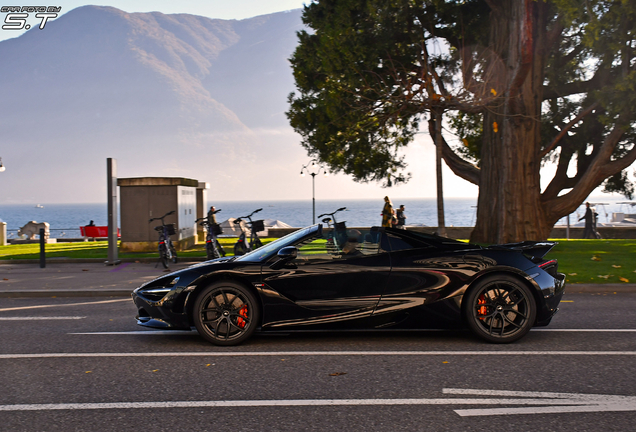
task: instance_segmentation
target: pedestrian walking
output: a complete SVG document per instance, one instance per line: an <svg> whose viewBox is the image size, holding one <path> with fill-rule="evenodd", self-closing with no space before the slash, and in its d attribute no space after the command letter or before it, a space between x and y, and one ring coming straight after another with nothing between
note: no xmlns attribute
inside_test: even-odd
<svg viewBox="0 0 636 432"><path fill-rule="evenodd" d="M382 227L390 227L392 226L391 222L393 217L393 207L391 201L388 196L385 196L384 199L385 203L382 212Z"/></svg>
<svg viewBox="0 0 636 432"><path fill-rule="evenodd" d="M397 228L398 221L395 209L392 209L391 226L393 228Z"/></svg>
<svg viewBox="0 0 636 432"><path fill-rule="evenodd" d="M405 206L404 205L400 205L400 206L396 213L397 221L397 225L396 227L400 229L405 229L405 221L407 217L404 212L405 208Z"/></svg>
<svg viewBox="0 0 636 432"><path fill-rule="evenodd" d="M590 203L586 201L586 211L583 217L578 221L585 220L585 226L583 236L584 239L590 238L593 239L599 239L601 238L600 234L596 231L596 227L598 215L594 208L590 207Z"/></svg>
<svg viewBox="0 0 636 432"><path fill-rule="evenodd" d="M210 209L207 214L208 223L211 227L212 225L213 224L217 224L216 218L215 213L216 215L216 210L214 206L211 206Z"/></svg>

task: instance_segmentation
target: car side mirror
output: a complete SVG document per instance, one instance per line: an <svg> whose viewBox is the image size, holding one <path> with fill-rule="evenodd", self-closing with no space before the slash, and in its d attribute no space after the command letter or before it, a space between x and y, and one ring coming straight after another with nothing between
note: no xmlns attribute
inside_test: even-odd
<svg viewBox="0 0 636 432"><path fill-rule="evenodd" d="M296 247L292 246L288 246L279 250L277 254L278 259L270 266L271 269L276 270L283 268L284 265L290 261L291 261L297 257L297 253L298 251Z"/></svg>

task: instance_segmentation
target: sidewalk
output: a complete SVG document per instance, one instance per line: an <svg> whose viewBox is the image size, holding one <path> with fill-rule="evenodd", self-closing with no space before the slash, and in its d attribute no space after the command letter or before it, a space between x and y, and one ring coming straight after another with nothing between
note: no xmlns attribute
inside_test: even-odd
<svg viewBox="0 0 636 432"><path fill-rule="evenodd" d="M9 263L0 261L0 298L15 297L32 297L119 296L130 296L131 292L143 283L170 272L184 268L195 263L195 261L186 261L171 265L169 270L164 269L155 259L150 262L124 262L115 266L105 266L104 261L80 263L56 262L47 261L46 268L40 268L39 264Z"/></svg>
<svg viewBox="0 0 636 432"><path fill-rule="evenodd" d="M198 261L186 261L171 265L170 270L166 270L154 260L131 262L124 262L115 266L106 266L101 259L99 262L55 262L47 261L47 266L43 270L37 263L10 263L0 261L0 298L35 297L69 297L130 296L131 292L143 283L170 272L184 268ZM568 284L565 293L615 294L613 293L636 293L636 284Z"/></svg>

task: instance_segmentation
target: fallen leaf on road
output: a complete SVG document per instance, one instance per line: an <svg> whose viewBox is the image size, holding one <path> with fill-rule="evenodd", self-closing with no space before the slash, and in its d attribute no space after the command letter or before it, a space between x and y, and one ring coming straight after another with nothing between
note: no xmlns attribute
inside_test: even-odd
<svg viewBox="0 0 636 432"><path fill-rule="evenodd" d="M330 376L339 376L347 374L346 372L338 372L330 374Z"/></svg>
<svg viewBox="0 0 636 432"><path fill-rule="evenodd" d="M92 373L92 371L87 371L84 373L89 374L87 373Z"/></svg>

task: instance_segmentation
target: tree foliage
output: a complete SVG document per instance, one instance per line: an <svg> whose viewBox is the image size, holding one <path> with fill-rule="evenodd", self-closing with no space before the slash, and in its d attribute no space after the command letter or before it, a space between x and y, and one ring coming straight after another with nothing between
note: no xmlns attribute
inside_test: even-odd
<svg viewBox="0 0 636 432"><path fill-rule="evenodd" d="M333 169L353 175L357 181L381 181L386 185L409 180L406 163L398 152L412 140L425 114L435 109L453 113L447 121L461 143L452 147L443 143L444 160L456 174L481 187L475 239L487 241L545 237L556 220L573 211L597 186L631 196L634 189L628 168L636 158L634 131L636 96L636 0L318 0L306 6L303 18L311 30L299 32L299 45L291 60L299 94L291 94L288 116L294 129L303 136L303 146ZM558 169L543 192L539 183L541 162L552 161ZM505 233L497 238L495 229Z"/></svg>

